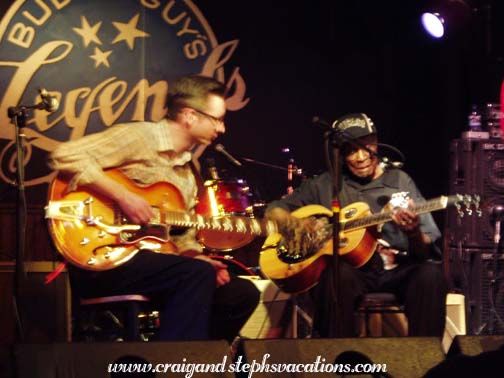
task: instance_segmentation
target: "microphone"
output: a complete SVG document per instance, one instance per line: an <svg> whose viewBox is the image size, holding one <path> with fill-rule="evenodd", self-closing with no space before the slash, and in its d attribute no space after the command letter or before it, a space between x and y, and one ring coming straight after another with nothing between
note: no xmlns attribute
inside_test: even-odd
<svg viewBox="0 0 504 378"><path fill-rule="evenodd" d="M208 171L213 181L214 180L218 180L220 179L217 168L215 164L215 160L212 158L207 158L206 160L208 167Z"/></svg>
<svg viewBox="0 0 504 378"><path fill-rule="evenodd" d="M333 127L330 123L324 120L317 116L313 116L312 119L312 123L317 126L321 127L325 129L332 129Z"/></svg>
<svg viewBox="0 0 504 378"><path fill-rule="evenodd" d="M55 112L59 107L59 103L58 99L54 96L49 94L47 90L45 88L41 88L37 91L39 91L42 102L39 108L47 111L51 113Z"/></svg>
<svg viewBox="0 0 504 378"><path fill-rule="evenodd" d="M242 165L243 164L239 161L229 153L227 152L222 144L218 144L213 148L217 151L221 153L231 162L235 165L241 167Z"/></svg>

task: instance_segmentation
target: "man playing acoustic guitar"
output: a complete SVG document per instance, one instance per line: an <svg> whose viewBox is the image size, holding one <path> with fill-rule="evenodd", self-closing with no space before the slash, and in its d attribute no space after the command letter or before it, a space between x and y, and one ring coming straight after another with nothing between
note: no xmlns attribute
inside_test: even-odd
<svg viewBox="0 0 504 378"><path fill-rule="evenodd" d="M91 218L78 228L94 227L88 234L97 236L83 238L76 243L75 250L95 242L92 252L96 256L79 263L78 251L68 267L73 290L81 297L91 297L130 294L144 294L160 302L161 317L159 339L164 340L189 340L213 338L224 338L230 341L235 337L258 303L260 293L251 282L230 276L226 265L203 255L201 245L196 241L194 229L172 235L163 235L166 210L177 210L177 214L192 213L196 203L197 187L191 164L191 151L197 144L208 145L225 132L224 117L226 110L224 85L208 77L194 75L182 77L170 85L167 98L167 117L158 122L133 122L114 126L102 132L64 143L52 152L50 166L69 177L66 193L85 188L103 203L108 199L112 204L112 219L100 218L98 206L85 214ZM148 201L137 188L144 188L146 193L154 190L159 183L169 183L170 190L153 201ZM151 238L139 238L138 243L132 243L130 239L143 230L151 230L149 226L154 218L160 218ZM111 267L106 265L114 256L130 249L137 247L140 251ZM126 178L128 185L124 185L108 173L113 168ZM160 243L170 245L170 253L151 253ZM109 224L115 222L127 232L118 232ZM56 212L56 216L66 217L70 215ZM187 219L181 216L181 225ZM112 238L116 244L107 242ZM63 232L61 228L52 232ZM119 209L123 215L117 216Z"/></svg>
<svg viewBox="0 0 504 378"><path fill-rule="evenodd" d="M336 310L331 299L333 281L330 268L322 272L318 285L312 289L315 307L314 331L321 337L357 337L354 315L355 308L363 294L370 292L393 292L404 305L409 327L409 336L442 336L445 322L445 302L447 287L439 265L432 261L440 258L440 252L435 243L439 241L441 234L430 213L418 214L412 210L416 203L425 202L410 176L400 169L387 169L379 164L377 154L377 138L375 126L364 113L346 115L337 121L335 127L350 137L350 142L345 142L340 149L344 161L339 198L341 208L357 202L363 202L368 205L372 213L379 213L397 192L408 192L411 199L405 201L407 206L392 205L391 222L383 224L381 235L376 234L375 238L381 237L382 242L375 252L376 243L371 243L373 248L360 264L352 265L344 258L340 258L339 283L340 287L338 323L334 324ZM287 197L269 204L265 215L278 223L280 232L287 241L283 249L309 245L319 237L322 221L293 216L291 212L308 205L317 204L331 210L333 181L329 173L325 173L304 183ZM391 261L397 251L401 251L401 258ZM343 213L340 218L352 215Z"/></svg>

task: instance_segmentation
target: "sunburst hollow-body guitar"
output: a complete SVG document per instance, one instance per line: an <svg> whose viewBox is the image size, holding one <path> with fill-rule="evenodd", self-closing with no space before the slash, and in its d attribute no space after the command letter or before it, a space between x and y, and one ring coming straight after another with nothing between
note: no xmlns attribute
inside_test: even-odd
<svg viewBox="0 0 504 378"><path fill-rule="evenodd" d="M210 217L186 212L183 197L174 185L164 182L156 183L146 187L139 187L116 169L106 170L108 176L131 191L142 196L151 206L156 216L146 225L131 224L125 217L117 204L85 187L80 187L68 193L68 180L59 174L51 184L49 190L49 200L45 210L45 216L48 221L49 231L56 248L67 261L80 268L99 271L112 269L128 261L140 250L144 249L161 253L174 253L178 250L169 236L173 229L195 228L199 230L209 230L222 233L224 238L229 233L251 234L257 236L266 236L276 231L274 222L263 221L253 218L236 216Z"/></svg>

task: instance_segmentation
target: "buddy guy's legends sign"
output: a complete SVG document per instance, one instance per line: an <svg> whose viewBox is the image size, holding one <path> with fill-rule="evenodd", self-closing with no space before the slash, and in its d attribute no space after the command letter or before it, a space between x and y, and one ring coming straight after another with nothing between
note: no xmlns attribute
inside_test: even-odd
<svg viewBox="0 0 504 378"><path fill-rule="evenodd" d="M238 40L219 43L204 16L191 0L18 0L13 2L0 23L0 182L11 183L15 181L15 127L7 115L9 107L23 105L30 106L40 102L38 88L45 88L60 101L59 109L51 114L44 110L34 110L27 115L25 131L25 157L26 187L49 182L54 175L45 166L45 157L58 143L99 131L116 123L134 120L158 120L165 115L164 100L171 80L183 74L196 73L214 77L223 82L231 89L227 104L228 110L237 111L247 105L246 85L237 67L227 69L228 77L224 72L224 67L229 61L238 45Z"/></svg>

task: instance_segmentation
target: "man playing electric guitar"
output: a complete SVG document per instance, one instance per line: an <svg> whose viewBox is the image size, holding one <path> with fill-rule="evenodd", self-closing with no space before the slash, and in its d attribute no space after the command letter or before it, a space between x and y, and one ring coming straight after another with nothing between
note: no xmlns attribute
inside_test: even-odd
<svg viewBox="0 0 504 378"><path fill-rule="evenodd" d="M211 78L195 75L180 78L169 86L166 118L156 122L134 122L113 126L102 132L61 144L51 155L51 167L69 176L67 191L72 191L82 187L117 205L125 216L124 223L147 226L156 215L152 205L130 186L122 185L104 171L114 167L138 187L149 187L161 182L170 183L177 191L166 192L160 203L178 205L178 211L192 212L196 203L197 185L190 164L192 157L191 150L197 145L209 145L225 130L224 117L226 110L224 85ZM233 340L258 303L260 293L251 282L230 276L225 264L208 258L201 253L203 248L195 239L194 228L185 233L170 237L171 253L152 253L148 243L139 246L140 251L127 261L112 269L104 270L92 269L94 261L89 259L89 269L68 265L73 290L78 296L85 297L130 294L144 294L160 302L161 320L159 339L164 340L182 340L216 338ZM102 218L91 218L83 227L95 224L99 227ZM106 241L106 236L96 230L96 237ZM87 245L89 238L83 238L77 244ZM87 214L96 217L101 214Z"/></svg>
<svg viewBox="0 0 504 378"><path fill-rule="evenodd" d="M367 150L377 152L377 139L375 126L364 113L346 115L336 122L336 128L343 131L359 144L347 142L340 148L344 165L339 196L341 209L356 202L365 202L373 213L379 213L396 192L408 192L411 199L409 206L396 208L391 215L392 221L384 224L380 236L384 241L378 249L388 257L392 255L391 251L407 251L408 255L385 269L384 260L376 253L371 252L370 259L357 268L348 263L344 258L340 258L340 274L339 321L335 324L335 308L331 291L333 283L330 269L325 269L317 286L312 289L315 306L314 330L320 337L357 337L354 315L355 308L361 296L368 292L393 292L405 305L405 310L408 320L409 336L442 336L445 318L445 302L447 287L439 265L430 260L440 260L440 252L436 244L442 236L430 213L418 215L410 209L424 200L413 181L405 172L399 169L386 169L379 164L377 156ZM285 247L301 250L320 237L320 221L292 216L291 212L311 204L321 205L331 210L333 180L328 172L307 181L287 197L269 204L266 215L277 222L279 231L287 241ZM343 210L340 219L346 215Z"/></svg>

